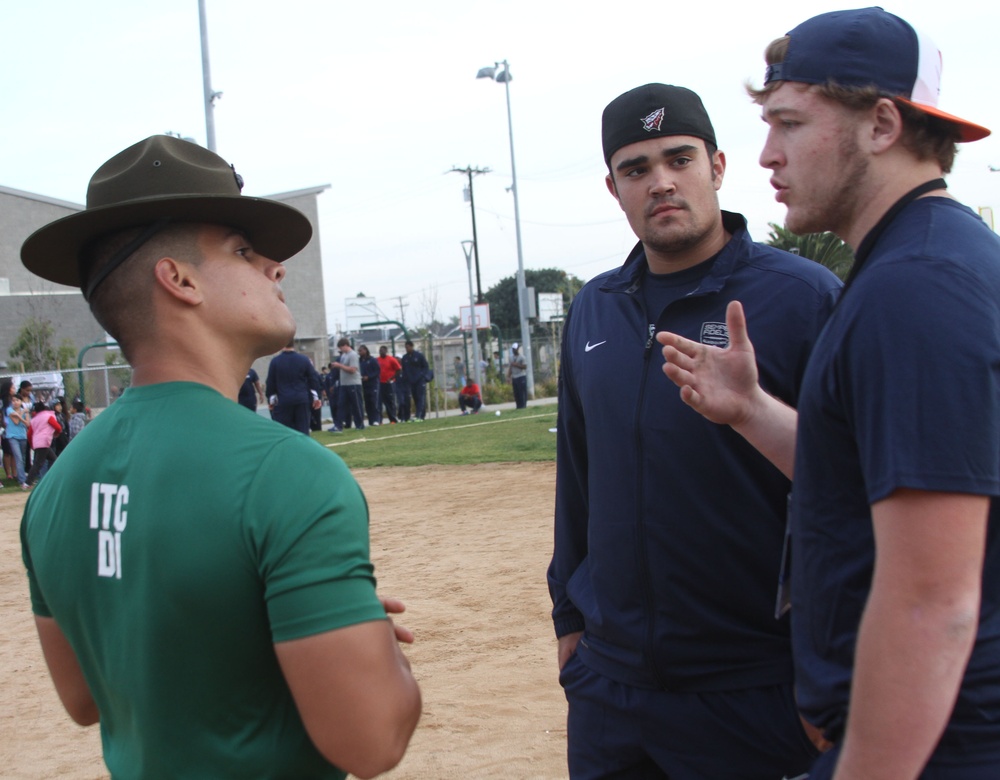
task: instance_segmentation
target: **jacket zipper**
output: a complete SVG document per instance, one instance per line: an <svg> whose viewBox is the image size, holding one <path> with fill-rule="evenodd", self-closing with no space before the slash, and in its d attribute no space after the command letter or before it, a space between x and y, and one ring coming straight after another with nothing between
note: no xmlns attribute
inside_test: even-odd
<svg viewBox="0 0 1000 780"><path fill-rule="evenodd" d="M638 567L641 590L641 601L647 617L645 623L645 655L650 672L656 683L662 689L668 688L655 661L655 613L649 563L646 547L646 539L643 509L644 472L643 465L644 448L642 422L642 411L648 373L648 366L654 342L653 325L650 321L642 298L636 295L639 285L635 284L626 292L639 308L646 333L646 341L643 353L642 372L636 409L633 423L637 445L637 479L636 530Z"/></svg>

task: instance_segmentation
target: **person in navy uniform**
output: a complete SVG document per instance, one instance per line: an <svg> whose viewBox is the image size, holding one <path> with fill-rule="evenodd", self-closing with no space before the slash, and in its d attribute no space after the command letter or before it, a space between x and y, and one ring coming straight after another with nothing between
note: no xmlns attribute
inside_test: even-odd
<svg viewBox="0 0 1000 780"><path fill-rule="evenodd" d="M309 358L296 351L293 338L271 361L265 385L265 389L273 420L308 435L311 429L312 409L321 406L319 376Z"/></svg>

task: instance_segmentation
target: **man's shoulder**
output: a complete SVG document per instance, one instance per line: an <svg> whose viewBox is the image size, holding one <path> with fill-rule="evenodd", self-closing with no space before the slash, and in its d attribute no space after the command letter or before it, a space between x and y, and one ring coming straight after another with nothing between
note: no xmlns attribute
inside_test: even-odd
<svg viewBox="0 0 1000 780"><path fill-rule="evenodd" d="M747 241L742 250L744 264L755 271L775 274L805 282L821 290L828 290L841 287L842 283L831 270L819 262L764 243Z"/></svg>
<svg viewBox="0 0 1000 780"><path fill-rule="evenodd" d="M295 350L283 350L272 357L272 362L277 361L293 363L298 363L303 361L310 362L307 356Z"/></svg>
<svg viewBox="0 0 1000 780"><path fill-rule="evenodd" d="M180 388L168 407L164 404L157 406L165 413L152 415L145 405L117 402L88 422L86 444L74 445L73 451L84 455L86 449L121 445L122 430L128 430L130 441L155 441L160 454L173 447L187 450L195 440L199 450L210 449L215 441L229 447L235 441L240 442L239 449L265 453L275 448L323 454L329 452L312 438L250 411L239 404L210 389L199 395L184 395L184 388ZM179 422L182 409L185 417Z"/></svg>
<svg viewBox="0 0 1000 780"><path fill-rule="evenodd" d="M885 239L881 241L871 255L892 255L904 253L918 254L927 257L958 257L964 263L980 258L985 258L988 265L995 267L1000 251L1000 237L974 212L963 204L950 198L940 197L917 199L901 212L886 230Z"/></svg>

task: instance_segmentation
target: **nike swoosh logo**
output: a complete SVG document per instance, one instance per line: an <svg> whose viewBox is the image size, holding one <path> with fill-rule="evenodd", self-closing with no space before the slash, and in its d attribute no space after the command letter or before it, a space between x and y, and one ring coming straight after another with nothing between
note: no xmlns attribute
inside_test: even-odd
<svg viewBox="0 0 1000 780"><path fill-rule="evenodd" d="M606 340L591 345L589 340L585 346L585 352L589 352L598 347L606 343Z"/></svg>

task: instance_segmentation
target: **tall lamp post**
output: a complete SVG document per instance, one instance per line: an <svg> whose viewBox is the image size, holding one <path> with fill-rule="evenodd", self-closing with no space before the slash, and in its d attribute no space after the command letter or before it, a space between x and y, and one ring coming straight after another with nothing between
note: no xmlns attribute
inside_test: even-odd
<svg viewBox="0 0 1000 780"><path fill-rule="evenodd" d="M217 151L215 134L214 111L214 105L217 100L222 97L222 92L214 91L211 86L210 65L208 47L208 41L206 17L205 0L199 0L199 14L201 41L203 73L203 89L204 93L207 143L206 148L213 152Z"/></svg>
<svg viewBox="0 0 1000 780"><path fill-rule="evenodd" d="M526 360L526 370L527 390L530 397L534 397L533 359L530 342L530 327L528 319L528 305L524 271L518 193L510 102L509 84L512 78L507 60L495 62L494 66L481 68L476 78L488 78L505 85L512 174L512 190L514 202L516 241L518 260L517 284L519 317L520 321L522 352Z"/></svg>
<svg viewBox="0 0 1000 780"><path fill-rule="evenodd" d="M476 306L476 301L473 288L472 275L472 260L476 242L464 239L461 243L465 254L468 272L470 312L470 323L472 328L473 358L475 371L474 375L477 386L482 390L481 373L481 360L477 325Z"/></svg>

